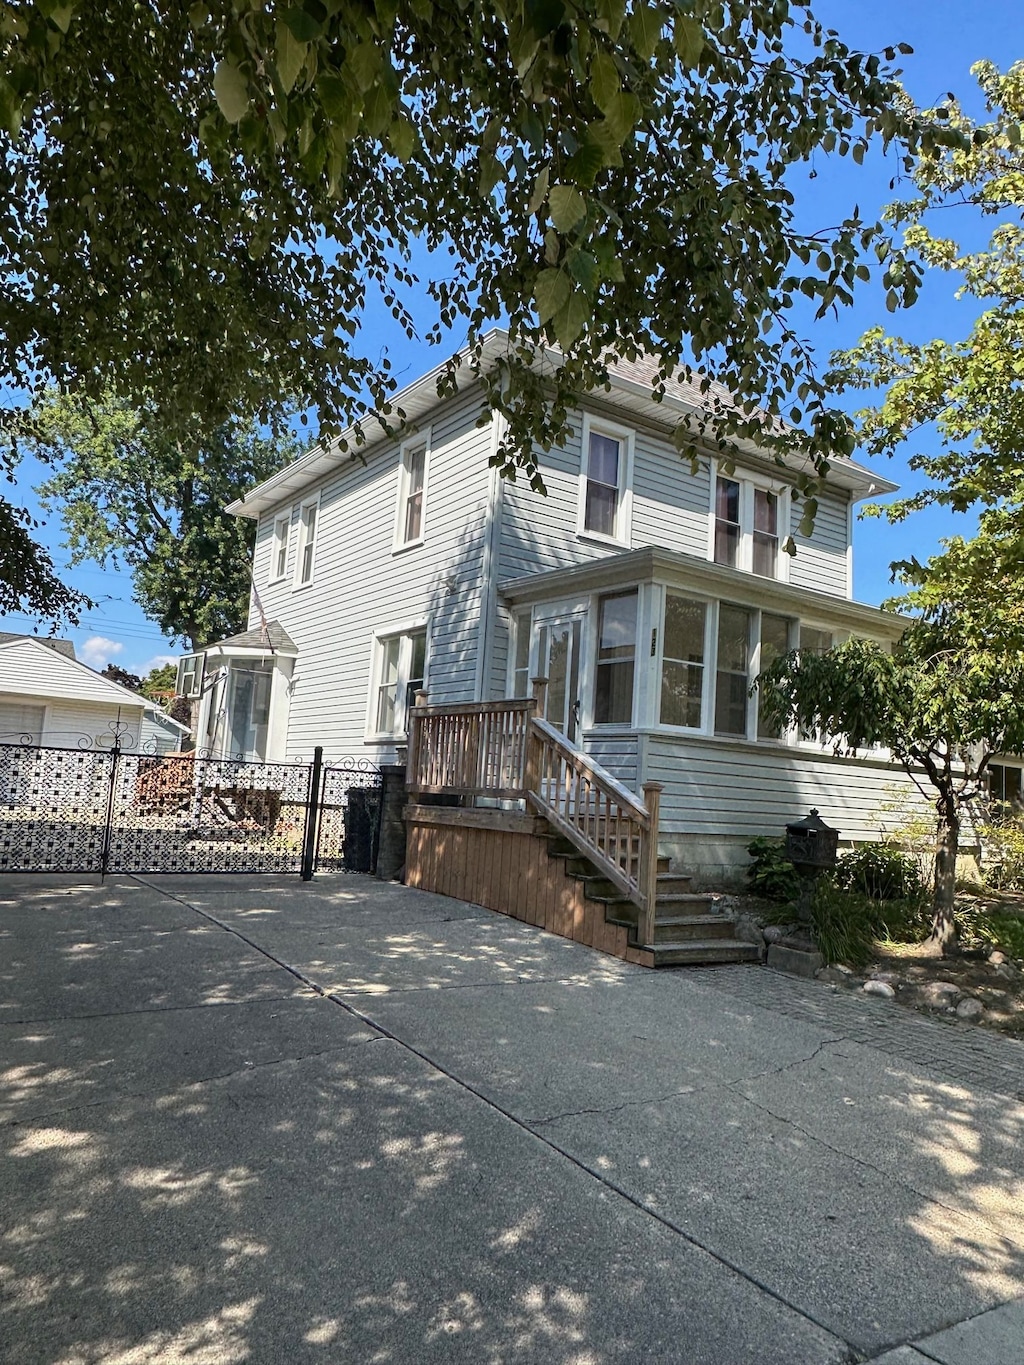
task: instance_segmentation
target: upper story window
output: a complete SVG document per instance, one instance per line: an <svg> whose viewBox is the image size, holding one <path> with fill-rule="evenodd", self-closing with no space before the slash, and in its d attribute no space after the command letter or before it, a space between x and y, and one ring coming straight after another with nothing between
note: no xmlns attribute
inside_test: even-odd
<svg viewBox="0 0 1024 1365"><path fill-rule="evenodd" d="M595 723L630 723L632 719L636 647L638 592L634 591L600 598L598 613L598 639L593 718Z"/></svg>
<svg viewBox="0 0 1024 1365"><path fill-rule="evenodd" d="M271 566L270 581L276 581L285 577L287 562L288 547L290 531L290 514L285 514L275 519L271 556Z"/></svg>
<svg viewBox="0 0 1024 1365"><path fill-rule="evenodd" d="M628 543L631 500L632 433L623 428L591 420L589 414L584 417L579 518L579 533L624 544Z"/></svg>
<svg viewBox="0 0 1024 1365"><path fill-rule="evenodd" d="M303 504L300 510L297 559L296 564L296 583L301 586L310 583L313 577L316 539L319 517L319 498Z"/></svg>
<svg viewBox="0 0 1024 1365"><path fill-rule="evenodd" d="M396 524L395 549L422 543L424 532L424 524L428 439L424 437L405 443L401 449L401 464L399 482L399 495Z"/></svg>
<svg viewBox="0 0 1024 1365"><path fill-rule="evenodd" d="M714 562L770 578L787 578L787 557L781 553L781 534L788 505L788 493L775 491L752 480L719 475L714 480L712 524L712 557Z"/></svg>
<svg viewBox="0 0 1024 1365"><path fill-rule="evenodd" d="M374 734L382 736L401 736L407 732L408 713L414 703L415 693L424 687L426 668L427 632L425 627L378 638L371 728Z"/></svg>

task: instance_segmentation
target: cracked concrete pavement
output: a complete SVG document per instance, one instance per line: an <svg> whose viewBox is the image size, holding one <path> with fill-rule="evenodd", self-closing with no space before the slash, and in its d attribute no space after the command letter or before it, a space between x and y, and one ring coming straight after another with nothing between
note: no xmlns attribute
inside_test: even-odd
<svg viewBox="0 0 1024 1365"><path fill-rule="evenodd" d="M0 1355L10 1365L154 1362L470 1362L575 1365L659 1361L701 1365L824 1365L871 1360L891 1365L1022 1365L1024 1344L1024 1045L900 1013L884 1001L836 999L817 984L783 980L755 967L651 973L464 903L348 875L305 884L281 877L7 878L0 885Z"/></svg>

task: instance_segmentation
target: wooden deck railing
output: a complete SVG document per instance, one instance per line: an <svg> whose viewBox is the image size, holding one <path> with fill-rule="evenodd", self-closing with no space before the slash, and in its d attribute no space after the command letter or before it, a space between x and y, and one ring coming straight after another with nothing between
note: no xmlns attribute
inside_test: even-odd
<svg viewBox="0 0 1024 1365"><path fill-rule="evenodd" d="M656 894L658 825L661 783L645 783L642 801L538 714L545 680L536 680L533 699L427 706L425 693L418 693L410 718L407 784L410 793L521 799L593 862L612 884L639 908L638 936L642 945L653 943Z"/></svg>
<svg viewBox="0 0 1024 1365"><path fill-rule="evenodd" d="M482 796L511 799L523 797L528 725L535 706L533 700L429 706L418 701L427 694L419 693L412 714L408 763L408 789L416 793Z"/></svg>

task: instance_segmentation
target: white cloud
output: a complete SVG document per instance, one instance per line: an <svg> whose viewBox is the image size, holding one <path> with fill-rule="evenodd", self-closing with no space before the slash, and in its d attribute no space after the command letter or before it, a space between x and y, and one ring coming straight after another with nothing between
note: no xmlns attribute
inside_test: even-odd
<svg viewBox="0 0 1024 1365"><path fill-rule="evenodd" d="M131 670L138 676L144 679L151 671L169 664L177 665L179 655L159 654L136 666Z"/></svg>
<svg viewBox="0 0 1024 1365"><path fill-rule="evenodd" d="M80 647L78 654L82 662L95 669L100 670L115 657L123 652L124 648L123 644L105 637L98 635L89 638Z"/></svg>

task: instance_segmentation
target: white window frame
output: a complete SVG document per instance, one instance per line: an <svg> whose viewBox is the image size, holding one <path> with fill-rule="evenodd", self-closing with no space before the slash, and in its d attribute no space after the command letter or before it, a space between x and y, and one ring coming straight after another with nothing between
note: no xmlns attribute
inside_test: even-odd
<svg viewBox="0 0 1024 1365"><path fill-rule="evenodd" d="M582 426L577 508L577 536L581 539L628 548L631 543L632 497L635 433L632 429L584 412ZM591 433L610 437L620 442L620 453L614 535L610 536L585 526L590 446Z"/></svg>
<svg viewBox="0 0 1024 1365"><path fill-rule="evenodd" d="M425 540L429 469L431 461L431 428L427 427L402 443L399 450L398 492L397 496L393 540L393 553L398 553L423 544ZM420 495L421 503L419 536L406 540L405 535L411 474L411 455L423 449L423 477Z"/></svg>
<svg viewBox="0 0 1024 1365"><path fill-rule="evenodd" d="M716 459L710 461L710 499L708 533L708 560L715 564L715 550L717 483L719 475L740 485L740 539L735 569L756 577L753 568L753 549L755 498L755 490L774 493L777 498L777 571L774 578L764 578L769 582L788 582L790 556L782 547L791 534L791 491L789 486L762 474L738 469L728 474L721 470Z"/></svg>
<svg viewBox="0 0 1024 1365"><path fill-rule="evenodd" d="M287 578L287 560L291 534L292 514L290 510L276 516L273 521L269 583L277 583ZM279 563L282 559L283 550L283 561L279 567Z"/></svg>
<svg viewBox="0 0 1024 1365"><path fill-rule="evenodd" d="M319 492L313 497L305 499L298 505L298 530L293 580L293 588L296 590L310 587L315 580L317 548L321 527L321 496ZM310 568L308 577L303 577L303 563L307 547L310 547ZM307 515L311 508L315 511L312 536L309 532Z"/></svg>
<svg viewBox="0 0 1024 1365"><path fill-rule="evenodd" d="M412 636L425 634L424 689L428 687L431 647L430 617L426 617L382 627L375 630L372 637L370 680L365 723L365 741L369 743L404 743L408 737L407 695L412 658ZM377 727L379 696L387 643L396 638L400 640L397 681L399 697L395 713L395 729L390 732L380 731Z"/></svg>
<svg viewBox="0 0 1024 1365"><path fill-rule="evenodd" d="M175 687L176 693L180 696L189 700L194 700L202 696L205 675L206 655L202 652L194 652L180 657L177 665ZM192 673L193 681L193 690L187 692L183 687L187 670ZM186 662L193 659L197 661L196 669L190 670L185 669Z"/></svg>
<svg viewBox="0 0 1024 1365"><path fill-rule="evenodd" d="M701 593L668 584L662 586L655 617L656 641L653 655L655 688L651 699L654 728L672 734L709 734L708 719L714 698L714 682L717 660L717 625L718 601ZM674 595L705 604L701 706L702 725L696 727L675 725L661 721L661 694L665 636L665 618L668 595Z"/></svg>

